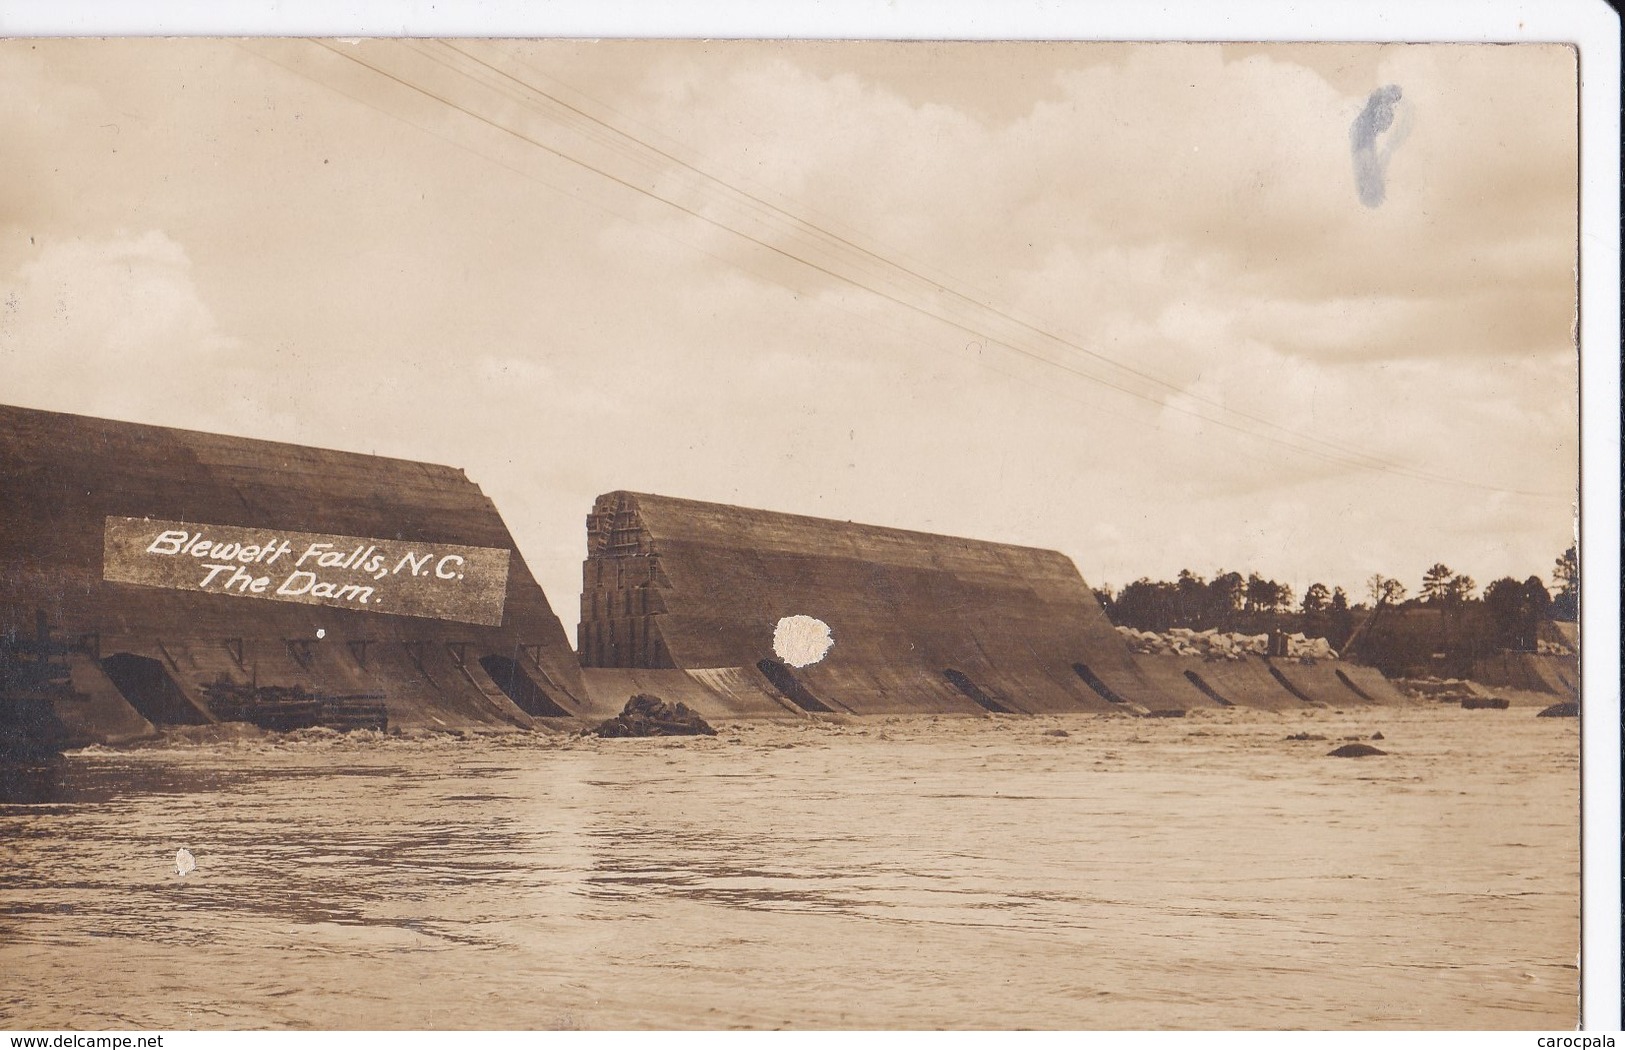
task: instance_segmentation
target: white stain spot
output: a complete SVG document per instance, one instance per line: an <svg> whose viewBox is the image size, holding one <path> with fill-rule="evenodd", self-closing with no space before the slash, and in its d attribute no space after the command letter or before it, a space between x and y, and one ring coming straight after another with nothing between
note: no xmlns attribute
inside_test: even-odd
<svg viewBox="0 0 1625 1050"><path fill-rule="evenodd" d="M786 664L793 667L803 667L817 662L824 658L834 643L829 626L819 619L803 615L796 615L779 619L774 635L774 652Z"/></svg>
<svg viewBox="0 0 1625 1050"><path fill-rule="evenodd" d="M319 640L325 637L325 629L318 628L315 633L315 637Z"/></svg>
<svg viewBox="0 0 1625 1050"><path fill-rule="evenodd" d="M196 868L196 862L194 856L186 848L182 848L177 851L175 861L178 875L183 877Z"/></svg>

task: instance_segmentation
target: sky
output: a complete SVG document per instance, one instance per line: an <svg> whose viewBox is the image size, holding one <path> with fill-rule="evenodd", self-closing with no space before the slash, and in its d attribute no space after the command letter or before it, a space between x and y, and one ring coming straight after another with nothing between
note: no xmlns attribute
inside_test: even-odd
<svg viewBox="0 0 1625 1050"><path fill-rule="evenodd" d="M623 488L1060 550L1097 586L1230 569L1362 595L1373 572L1419 587L1435 561L1477 580L1541 575L1573 539L1578 476L1575 53L1560 45L1288 45L35 39L0 41L0 402L458 465L496 502L528 563L573 634L588 511L596 494Z"/></svg>

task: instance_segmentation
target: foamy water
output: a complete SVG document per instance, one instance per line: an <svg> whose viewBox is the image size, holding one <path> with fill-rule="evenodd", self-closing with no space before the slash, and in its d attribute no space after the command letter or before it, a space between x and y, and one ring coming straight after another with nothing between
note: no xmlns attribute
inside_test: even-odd
<svg viewBox="0 0 1625 1050"><path fill-rule="evenodd" d="M1285 715L1227 710L1174 721L1107 717L868 720L859 724L727 725L716 739L291 740L75 754L47 803L0 806L0 1028L63 1028L1553 1028L1575 1023L1578 982L1578 726L1574 719L1535 719L1532 712L1419 707ZM1382 731L1389 756L1352 760L1325 757L1345 737ZM184 846L198 867L180 878L174 860Z"/></svg>

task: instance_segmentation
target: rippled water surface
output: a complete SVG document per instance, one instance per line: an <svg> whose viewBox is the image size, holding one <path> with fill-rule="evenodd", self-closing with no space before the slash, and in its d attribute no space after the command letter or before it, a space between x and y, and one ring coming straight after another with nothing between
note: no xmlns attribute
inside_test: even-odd
<svg viewBox="0 0 1625 1050"><path fill-rule="evenodd" d="M1578 724L1533 713L1414 707L1286 716L1233 710L1173 721L1092 717L874 720L858 724L726 725L718 737L680 740L311 738L74 754L37 803L0 805L0 1028L1249 1028L1550 1028L1574 1024L1578 981ZM1382 731L1386 758L1327 758L1344 737ZM176 849L196 855L197 871L177 877Z"/></svg>

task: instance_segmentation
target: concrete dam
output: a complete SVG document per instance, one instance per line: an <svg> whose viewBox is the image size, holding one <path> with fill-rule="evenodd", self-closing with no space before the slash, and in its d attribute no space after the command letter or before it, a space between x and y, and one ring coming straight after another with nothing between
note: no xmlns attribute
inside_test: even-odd
<svg viewBox="0 0 1625 1050"><path fill-rule="evenodd" d="M16 668L30 649L46 648L62 668L49 703L69 743L124 741L151 734L158 727L250 718L275 729L322 722L425 728L531 727L537 718L575 717L587 698L578 665L560 623L490 500L458 470L427 464L0 406L0 635Z"/></svg>
<svg viewBox="0 0 1625 1050"><path fill-rule="evenodd" d="M712 719L803 718L816 714L1179 714L1201 707L1295 708L1397 702L1404 698L1375 670L1337 661L1250 657L1221 662L1131 652L1068 557L1052 551L629 492L601 495L589 513L576 650L494 505L460 470L431 464L0 406L0 686L11 715L41 721L67 745L131 742L166 726L248 721L272 729L326 726L470 731L575 726L614 716L634 693L651 693ZM820 646L787 657L782 640L812 630Z"/></svg>
<svg viewBox="0 0 1625 1050"><path fill-rule="evenodd" d="M1180 714L1193 708L1235 706L1281 709L1402 701L1401 695L1375 670L1337 662L1255 657L1218 661L1132 653L1071 561L1059 552L636 493L616 492L599 497L589 517L578 647L591 700L602 711L641 691L680 700L707 717L782 716L786 711L873 714L1087 713ZM774 652L777 625L798 617L824 624L832 640L824 656L796 668Z"/></svg>

